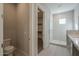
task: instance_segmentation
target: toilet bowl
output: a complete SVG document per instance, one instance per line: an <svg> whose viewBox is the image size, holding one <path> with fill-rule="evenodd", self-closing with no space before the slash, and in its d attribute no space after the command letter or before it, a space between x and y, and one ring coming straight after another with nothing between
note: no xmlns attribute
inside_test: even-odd
<svg viewBox="0 0 79 59"><path fill-rule="evenodd" d="M5 55L12 56L15 49L15 47L13 46L8 46L4 48Z"/></svg>
<svg viewBox="0 0 79 59"><path fill-rule="evenodd" d="M11 44L11 39L5 39L4 42L4 46L3 51L5 56L12 56L15 49L16 48L12 45Z"/></svg>

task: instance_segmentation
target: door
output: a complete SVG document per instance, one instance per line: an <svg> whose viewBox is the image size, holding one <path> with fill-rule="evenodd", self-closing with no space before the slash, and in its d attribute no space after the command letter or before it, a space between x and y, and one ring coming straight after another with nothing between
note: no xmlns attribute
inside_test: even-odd
<svg viewBox="0 0 79 59"><path fill-rule="evenodd" d="M3 11L3 4L0 3L0 56L4 55L3 54L3 50L2 46L3 42L3 17L2 19Z"/></svg>

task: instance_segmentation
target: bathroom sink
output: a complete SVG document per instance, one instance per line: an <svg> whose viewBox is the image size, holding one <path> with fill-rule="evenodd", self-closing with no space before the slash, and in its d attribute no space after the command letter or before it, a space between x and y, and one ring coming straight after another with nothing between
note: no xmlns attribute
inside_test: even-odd
<svg viewBox="0 0 79 59"><path fill-rule="evenodd" d="M69 33L68 35L75 47L79 50L79 32L72 32L74 33Z"/></svg>

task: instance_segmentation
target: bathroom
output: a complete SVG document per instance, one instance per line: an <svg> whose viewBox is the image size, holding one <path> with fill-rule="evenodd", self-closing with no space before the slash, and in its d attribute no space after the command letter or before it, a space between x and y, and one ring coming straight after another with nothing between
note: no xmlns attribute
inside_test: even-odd
<svg viewBox="0 0 79 59"><path fill-rule="evenodd" d="M6 56L24 56L35 55L33 56L40 55L38 56L42 55L46 55L44 54L50 55L54 55L55 53L53 52L55 49L56 51L56 55L64 55L62 52L61 54L61 50L63 51L66 49L67 50L67 49L68 48L63 49L65 47L66 47L67 42L66 39L67 38L66 35L70 35L65 32L67 31L63 31L63 29L65 30L66 25L68 30L73 29L78 30L79 25L78 27L79 13L78 15L79 9L79 3L78 5L76 4L73 6L72 5L73 5L73 4L69 4L70 7L69 7L68 8L71 10L69 10L66 12L60 13L56 14L52 12L50 15L50 10L46 8L48 7L43 5L45 4L38 4L22 3L5 3L7 4L1 4L5 7L4 8L3 14L0 16L3 17L4 31L3 30L4 34L3 32L4 36L3 34L4 41L3 39L3 45L1 45L3 48L3 55ZM52 47L54 47L56 45L58 45L58 47L57 48L53 48L52 48L47 51L49 51L48 53L45 49L49 47L50 48L50 44L51 45L52 45ZM61 7L65 4L59 4L57 5L60 5ZM59 37L60 33L62 33L61 35L58 39L57 34ZM61 37L65 38L65 40L61 40L62 39ZM56 49L60 49L58 48L62 47L60 50L57 50ZM53 31L53 29L55 29L58 31ZM68 3L64 5L68 6ZM56 40L56 41L52 39L55 38ZM42 51L43 51L45 52L41 54ZM50 4L53 6L54 6L56 5ZM59 11L61 10L57 9L55 9ZM67 55L70 55L69 52L67 51L69 53ZM58 26L57 28L56 26L57 24ZM66 8L63 9L67 9L67 6ZM53 45L53 44L56 44L54 46ZM39 16L40 14L41 16L41 17ZM70 27L68 26L69 24L70 26ZM42 36L40 35L41 33L42 35ZM70 48L68 46L69 50ZM66 53L64 52L65 54L66 56ZM50 5L49 3L48 6ZM71 9L70 6L71 7L72 6L72 7ZM53 21L48 21L51 20ZM58 27L60 27L61 25L61 28ZM53 36L51 35L54 34ZM42 40L39 39L41 38ZM70 53L72 54L71 51ZM74 9L72 9L73 7ZM39 29L40 27L40 31ZM60 32L59 30L60 28ZM58 40L59 38L60 40ZM58 53L57 51L59 51ZM75 7L74 6L77 6ZM63 20L65 21L62 21Z"/></svg>
<svg viewBox="0 0 79 59"><path fill-rule="evenodd" d="M23 55L29 55L29 4L27 3L5 3L3 9L4 7L4 9L3 13L4 11L3 16L4 16L3 19L4 19L3 24L4 24L3 27L4 30L2 31L4 32L3 35L4 40L3 41L3 45L4 49L3 47L3 53L5 56L8 55L16 55L14 56Z"/></svg>

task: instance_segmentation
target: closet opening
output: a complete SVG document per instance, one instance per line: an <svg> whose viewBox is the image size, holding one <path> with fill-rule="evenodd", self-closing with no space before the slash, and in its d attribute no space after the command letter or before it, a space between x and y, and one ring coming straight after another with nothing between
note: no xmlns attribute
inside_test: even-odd
<svg viewBox="0 0 79 59"><path fill-rule="evenodd" d="M43 11L42 10L38 8L38 53L40 53L43 49Z"/></svg>

